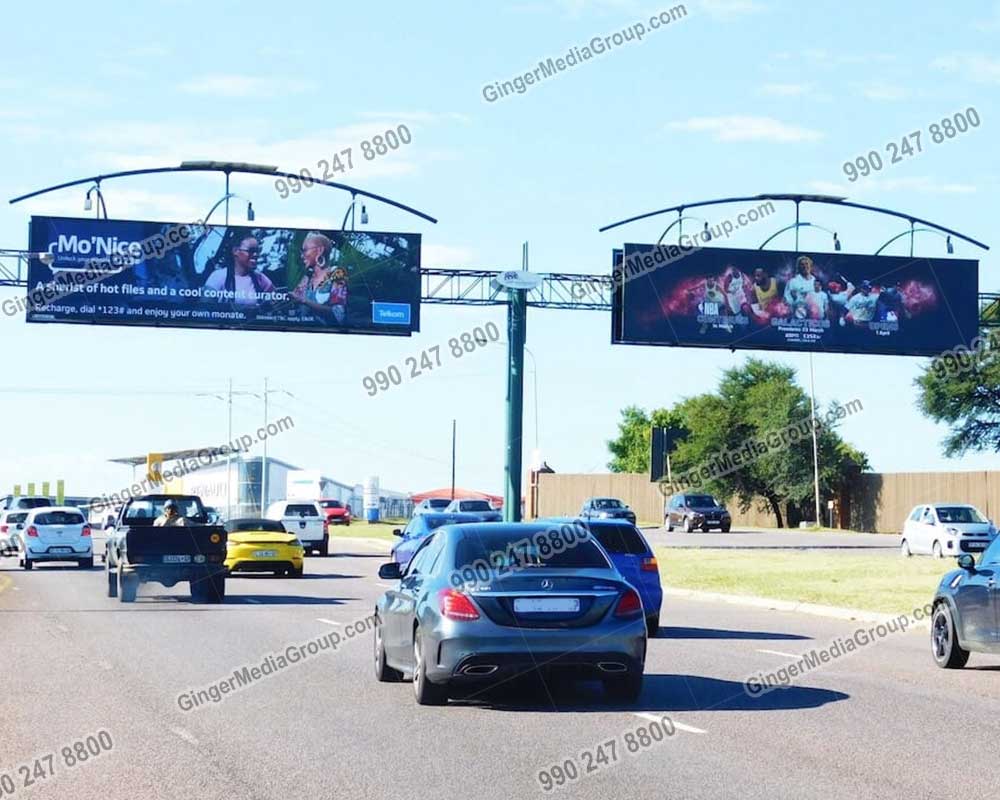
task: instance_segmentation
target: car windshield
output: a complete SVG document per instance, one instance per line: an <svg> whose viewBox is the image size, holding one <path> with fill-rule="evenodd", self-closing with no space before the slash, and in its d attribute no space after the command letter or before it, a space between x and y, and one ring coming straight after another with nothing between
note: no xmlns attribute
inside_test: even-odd
<svg viewBox="0 0 1000 800"><path fill-rule="evenodd" d="M447 516L432 516L424 519L422 522L426 527L426 529L433 530L444 525L455 521L453 517Z"/></svg>
<svg viewBox="0 0 1000 800"><path fill-rule="evenodd" d="M576 569L607 569L609 565L604 555L592 539L581 539L575 546L557 553L547 547L540 548L547 551L544 555L534 540L536 536L543 544L543 538L536 535L545 532L527 533L521 531L501 532L485 532L473 531L463 536L456 545L455 565L457 569L477 563L491 564L495 569L533 567Z"/></svg>
<svg viewBox="0 0 1000 800"><path fill-rule="evenodd" d="M30 509L43 507L53 505L52 501L46 498L23 498L15 500L15 507L25 509Z"/></svg>
<svg viewBox="0 0 1000 800"><path fill-rule="evenodd" d="M956 523L960 524L971 523L987 523L987 520L974 507L968 506L940 506L936 508L939 521L942 523Z"/></svg>
<svg viewBox="0 0 1000 800"><path fill-rule="evenodd" d="M598 509L619 509L624 507L620 500L612 498L598 498L593 501L593 508Z"/></svg>
<svg viewBox="0 0 1000 800"><path fill-rule="evenodd" d="M460 501L459 506L460 511L469 512L492 511L493 509L487 501L483 500L466 500L464 501Z"/></svg>
<svg viewBox="0 0 1000 800"><path fill-rule="evenodd" d="M331 508L336 509L343 508L343 504L339 501L335 500L328 500L320 502L321 507L325 509L329 509Z"/></svg>
<svg viewBox="0 0 1000 800"><path fill-rule="evenodd" d="M234 520L226 524L227 531L232 533L246 531L260 531L280 533L286 532L286 530L281 522L276 520L258 519L241 519Z"/></svg>
<svg viewBox="0 0 1000 800"><path fill-rule="evenodd" d="M63 511L52 511L40 513L36 516L34 522L38 525L77 525L85 523L82 515L77 512Z"/></svg>
<svg viewBox="0 0 1000 800"><path fill-rule="evenodd" d="M713 496L709 495L688 495L686 499L686 505L689 507L715 507L717 504Z"/></svg>
<svg viewBox="0 0 1000 800"><path fill-rule="evenodd" d="M426 501L427 507L437 509L441 509L445 508L449 505L451 501L447 499L430 499Z"/></svg>
<svg viewBox="0 0 1000 800"><path fill-rule="evenodd" d="M650 555L649 547L634 526L621 524L622 525L595 525L590 528L591 533L600 543L609 554Z"/></svg>
<svg viewBox="0 0 1000 800"><path fill-rule="evenodd" d="M151 524L158 517L164 514L164 505L171 499L176 504L179 515L191 520L205 520L203 509L198 500L194 498L175 497L171 498L164 497L153 500L135 500L129 506L124 519L128 522L147 522Z"/></svg>
<svg viewBox="0 0 1000 800"><path fill-rule="evenodd" d="M319 516L315 508L312 504L288 504L286 508L284 516Z"/></svg>

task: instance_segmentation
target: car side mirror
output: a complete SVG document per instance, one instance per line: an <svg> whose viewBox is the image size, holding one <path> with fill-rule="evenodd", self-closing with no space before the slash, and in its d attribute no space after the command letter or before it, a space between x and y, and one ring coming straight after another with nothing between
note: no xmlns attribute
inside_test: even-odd
<svg viewBox="0 0 1000 800"><path fill-rule="evenodd" d="M399 580L401 577L401 573L400 566L397 562L393 561L381 565L378 574L379 578L386 580Z"/></svg>
<svg viewBox="0 0 1000 800"><path fill-rule="evenodd" d="M403 535L402 530L400 529L394 529L392 532L393 535L398 537L402 537Z"/></svg>
<svg viewBox="0 0 1000 800"><path fill-rule="evenodd" d="M958 566L962 569L971 572L975 572L975 558L970 554L961 554L957 559Z"/></svg>

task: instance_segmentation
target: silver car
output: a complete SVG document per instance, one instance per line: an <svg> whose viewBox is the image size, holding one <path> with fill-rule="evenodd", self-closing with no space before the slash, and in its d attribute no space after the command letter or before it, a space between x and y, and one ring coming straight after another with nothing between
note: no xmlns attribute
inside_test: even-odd
<svg viewBox="0 0 1000 800"><path fill-rule="evenodd" d="M381 681L412 679L418 704L444 704L452 692L483 690L522 674L538 672L582 679L600 679L611 698L633 703L641 692L646 648L646 629L641 598L615 568L601 547L580 524L548 522L444 525L427 536L405 569L395 562L381 565L379 578L399 582L381 596L375 608L374 657L376 678Z"/></svg>

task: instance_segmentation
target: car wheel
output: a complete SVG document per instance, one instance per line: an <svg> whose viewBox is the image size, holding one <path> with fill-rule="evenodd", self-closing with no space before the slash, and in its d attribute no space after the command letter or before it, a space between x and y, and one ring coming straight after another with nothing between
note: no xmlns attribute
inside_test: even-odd
<svg viewBox="0 0 1000 800"><path fill-rule="evenodd" d="M434 684L426 677L426 664L424 660L422 649L422 636L418 627L414 633L413 649L414 671L413 684L417 703L421 705L444 705L447 701L447 686Z"/></svg>
<svg viewBox="0 0 1000 800"><path fill-rule="evenodd" d="M964 667L968 660L970 653L959 645L955 632L955 627L950 608L944 601L935 606L931 628L932 653L937 666L944 669L958 669Z"/></svg>
<svg viewBox="0 0 1000 800"><path fill-rule="evenodd" d="M729 524L723 524L720 528L720 529L722 533L726 533L730 532L731 528L731 523Z"/></svg>
<svg viewBox="0 0 1000 800"><path fill-rule="evenodd" d="M703 524L701 528L702 532L708 533L710 530L710 526L706 523L707 524Z"/></svg>
<svg viewBox="0 0 1000 800"><path fill-rule="evenodd" d="M648 638L655 638L657 637L660 625L660 618L659 614L647 617L646 620L647 634Z"/></svg>
<svg viewBox="0 0 1000 800"><path fill-rule="evenodd" d="M689 517L685 516L683 522L683 531L686 533L691 533L692 529L691 521Z"/></svg>
<svg viewBox="0 0 1000 800"><path fill-rule="evenodd" d="M117 574L110 569L106 569L107 581L107 596L110 598L117 598L118 594L118 587Z"/></svg>
<svg viewBox="0 0 1000 800"><path fill-rule="evenodd" d="M206 603L210 602L210 588L208 585L209 582L207 578L189 581L190 591L190 595L193 602L198 603Z"/></svg>
<svg viewBox="0 0 1000 800"><path fill-rule="evenodd" d="M303 577L304 571L304 565L303 567L295 568L290 569L287 574L291 577L298 578Z"/></svg>
<svg viewBox="0 0 1000 800"><path fill-rule="evenodd" d="M934 541L932 548L932 553L934 557L940 559L944 557L943 550L941 545L939 541Z"/></svg>
<svg viewBox="0 0 1000 800"><path fill-rule="evenodd" d="M398 682L402 680L403 676L402 672L391 667L386 662L381 622L376 616L376 623L374 627L374 654L375 676L379 682Z"/></svg>
<svg viewBox="0 0 1000 800"><path fill-rule="evenodd" d="M33 566L32 560L26 557L23 560L23 568L28 571L32 570Z"/></svg>
<svg viewBox="0 0 1000 800"><path fill-rule="evenodd" d="M123 603L131 603L135 601L137 595L139 580L137 576L128 576L119 569L118 575L119 587L119 600Z"/></svg>
<svg viewBox="0 0 1000 800"><path fill-rule="evenodd" d="M323 538L319 555L325 557L328 555L329 549L329 536L327 533Z"/></svg>
<svg viewBox="0 0 1000 800"><path fill-rule="evenodd" d="M77 563L79 568L89 569L93 568L94 564L93 556L85 559L79 559Z"/></svg>
<svg viewBox="0 0 1000 800"><path fill-rule="evenodd" d="M618 702L627 703L634 703L638 701L641 693L643 678L642 672L630 671L625 676L616 678L604 678L603 683L604 690L608 699Z"/></svg>
<svg viewBox="0 0 1000 800"><path fill-rule="evenodd" d="M668 533L673 531L673 526L668 515L665 519L664 524L665 528Z"/></svg>
<svg viewBox="0 0 1000 800"><path fill-rule="evenodd" d="M900 548L901 556L907 558L911 557L912 553L907 540L903 538Z"/></svg>
<svg viewBox="0 0 1000 800"><path fill-rule="evenodd" d="M208 603L219 604L225 602L226 590L226 579L224 574L222 575L214 575L208 580L209 598Z"/></svg>
<svg viewBox="0 0 1000 800"><path fill-rule="evenodd" d="M351 523L351 521L349 519L344 522L345 526L349 526Z"/></svg>

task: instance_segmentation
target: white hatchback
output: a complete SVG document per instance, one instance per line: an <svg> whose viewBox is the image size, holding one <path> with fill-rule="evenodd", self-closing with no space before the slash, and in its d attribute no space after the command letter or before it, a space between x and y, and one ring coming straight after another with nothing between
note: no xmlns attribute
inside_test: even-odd
<svg viewBox="0 0 1000 800"><path fill-rule="evenodd" d="M82 568L93 568L93 555L91 529L78 507L52 506L33 509L29 511L23 523L24 529L18 532L21 563L25 570L30 570L36 562L74 561Z"/></svg>
<svg viewBox="0 0 1000 800"><path fill-rule="evenodd" d="M19 535L23 534L24 523L29 511L21 510L17 511L0 511L0 556L12 556L17 554L19 550Z"/></svg>
<svg viewBox="0 0 1000 800"><path fill-rule="evenodd" d="M968 553L980 553L986 549L997 535L997 528L975 506L962 504L930 504L915 506L904 524L900 545L902 555L927 554L940 558Z"/></svg>

